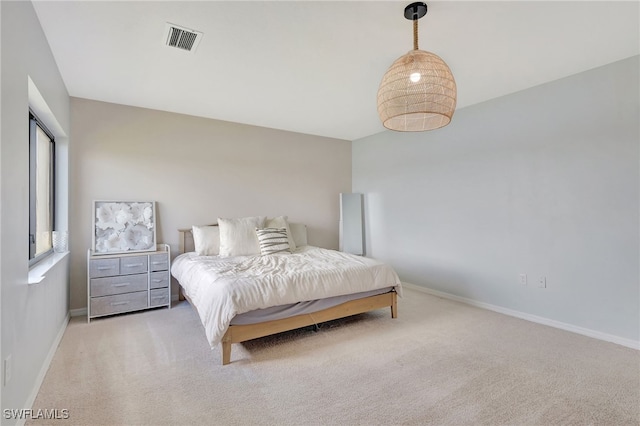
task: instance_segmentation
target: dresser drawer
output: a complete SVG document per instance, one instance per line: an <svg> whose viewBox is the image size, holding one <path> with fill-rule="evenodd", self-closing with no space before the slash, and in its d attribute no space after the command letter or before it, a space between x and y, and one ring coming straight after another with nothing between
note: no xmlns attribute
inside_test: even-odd
<svg viewBox="0 0 640 426"><path fill-rule="evenodd" d="M162 253L160 254L154 254L149 256L149 260L150 264L149 267L149 271L165 271L169 269L169 261L168 254Z"/></svg>
<svg viewBox="0 0 640 426"><path fill-rule="evenodd" d="M169 305L169 292L168 288L164 288L160 289L155 289L150 291L150 307L157 306Z"/></svg>
<svg viewBox="0 0 640 426"><path fill-rule="evenodd" d="M116 258L110 258L108 259L100 259L90 260L90 278L119 275L120 259Z"/></svg>
<svg viewBox="0 0 640 426"><path fill-rule="evenodd" d="M161 272L156 272L150 273L149 286L151 289L168 287L170 283L170 276L168 271L163 271Z"/></svg>
<svg viewBox="0 0 640 426"><path fill-rule="evenodd" d="M143 309L148 307L148 295L147 291L138 292L91 298L91 316L107 315Z"/></svg>
<svg viewBox="0 0 640 426"><path fill-rule="evenodd" d="M90 285L91 291L91 297L105 296L140 291L145 291L147 288L147 274L137 274L135 275L129 275L91 279Z"/></svg>
<svg viewBox="0 0 640 426"><path fill-rule="evenodd" d="M128 274L132 274L143 273L148 271L148 256L126 256L120 258L120 274L124 275Z"/></svg>

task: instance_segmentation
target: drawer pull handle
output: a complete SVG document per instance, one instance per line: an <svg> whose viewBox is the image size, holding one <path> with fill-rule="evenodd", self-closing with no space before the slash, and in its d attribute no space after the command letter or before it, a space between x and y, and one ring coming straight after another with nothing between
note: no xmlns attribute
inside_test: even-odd
<svg viewBox="0 0 640 426"><path fill-rule="evenodd" d="M104 266L100 267L100 266L96 268L99 270L108 270L116 268L113 266Z"/></svg>
<svg viewBox="0 0 640 426"><path fill-rule="evenodd" d="M123 265L126 267L137 267L144 266L144 263L136 263L138 264L133 264Z"/></svg>
<svg viewBox="0 0 640 426"><path fill-rule="evenodd" d="M129 283L122 283L118 284L114 284L111 286L116 287L123 287L128 286L131 284Z"/></svg>
<svg viewBox="0 0 640 426"><path fill-rule="evenodd" d="M164 296L154 296L156 297L152 297L152 299L163 299L166 297Z"/></svg>
<svg viewBox="0 0 640 426"><path fill-rule="evenodd" d="M151 263L154 265L166 264L168 262L164 261L155 261Z"/></svg>
<svg viewBox="0 0 640 426"><path fill-rule="evenodd" d="M126 302L113 302L112 301L111 306L116 306L129 304L129 301L124 301Z"/></svg>
<svg viewBox="0 0 640 426"><path fill-rule="evenodd" d="M152 279L152 282L157 283L163 282L165 280L161 279Z"/></svg>

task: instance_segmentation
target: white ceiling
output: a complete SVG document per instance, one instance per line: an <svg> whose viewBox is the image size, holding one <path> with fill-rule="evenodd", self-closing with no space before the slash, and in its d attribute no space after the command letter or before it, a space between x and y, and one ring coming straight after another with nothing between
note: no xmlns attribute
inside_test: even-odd
<svg viewBox="0 0 640 426"><path fill-rule="evenodd" d="M135 2L125 1L35 1L34 6L70 95L91 99L331 137L353 140L383 131L376 111L376 95L380 80L391 63L412 48L412 23L404 18L403 9L411 1L256 1ZM428 14L420 22L420 48L440 55L451 68L458 85L458 109L639 54L639 2L605 2L444 1L428 3ZM205 33L195 54L164 46L162 40L166 21Z"/></svg>

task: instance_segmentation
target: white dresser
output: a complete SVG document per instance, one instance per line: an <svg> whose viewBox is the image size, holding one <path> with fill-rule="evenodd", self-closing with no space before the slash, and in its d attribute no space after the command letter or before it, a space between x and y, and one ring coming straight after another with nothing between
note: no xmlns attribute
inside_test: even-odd
<svg viewBox="0 0 640 426"><path fill-rule="evenodd" d="M92 318L165 306L170 307L171 302L170 269L170 249L168 245L162 244L157 246L156 251L146 252L95 255L92 251L88 249L87 260L88 279L87 284L87 319L89 323Z"/></svg>

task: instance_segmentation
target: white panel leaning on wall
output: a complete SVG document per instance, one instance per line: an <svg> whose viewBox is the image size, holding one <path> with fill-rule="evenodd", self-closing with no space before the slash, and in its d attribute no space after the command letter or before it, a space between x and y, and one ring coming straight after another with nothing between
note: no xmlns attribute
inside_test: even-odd
<svg viewBox="0 0 640 426"><path fill-rule="evenodd" d="M339 247L341 251L361 256L365 254L364 245L364 228L363 205L363 194L357 193L340 193L340 217L339 236L340 242Z"/></svg>

